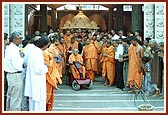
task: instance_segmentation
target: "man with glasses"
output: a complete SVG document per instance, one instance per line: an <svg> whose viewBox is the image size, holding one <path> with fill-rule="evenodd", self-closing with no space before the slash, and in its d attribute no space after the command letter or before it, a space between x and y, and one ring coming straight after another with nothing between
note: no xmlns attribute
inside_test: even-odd
<svg viewBox="0 0 168 115"><path fill-rule="evenodd" d="M7 95L6 107L6 111L19 111L21 110L22 94L22 73L23 57L20 53L19 43L20 45L22 41L22 39L21 34L18 32L13 32L11 35L10 39L10 43L9 46L6 47L5 53L4 64L4 68L7 73L7 80L8 84Z"/></svg>

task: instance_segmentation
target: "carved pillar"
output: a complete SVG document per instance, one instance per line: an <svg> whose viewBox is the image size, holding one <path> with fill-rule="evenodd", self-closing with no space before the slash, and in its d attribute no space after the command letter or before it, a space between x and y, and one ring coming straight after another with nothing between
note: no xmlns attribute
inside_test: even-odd
<svg viewBox="0 0 168 115"><path fill-rule="evenodd" d="M149 37L154 38L155 27L154 29L155 25L154 18L155 18L154 13L155 15L154 10L154 4L144 4L144 38Z"/></svg>
<svg viewBox="0 0 168 115"><path fill-rule="evenodd" d="M17 31L21 32L21 33L24 39L25 31L25 4L3 4L4 12L3 11L4 15L3 13L4 17L4 32L8 33L10 37L10 35L15 31Z"/></svg>
<svg viewBox="0 0 168 115"><path fill-rule="evenodd" d="M166 12L165 9L164 4L155 4L155 38L157 42L163 41L165 39L164 32L165 29L164 28L166 23L165 22L164 16Z"/></svg>
<svg viewBox="0 0 168 115"><path fill-rule="evenodd" d="M4 18L3 21L4 32L9 34L9 4L4 4L3 7L4 8L3 13Z"/></svg>
<svg viewBox="0 0 168 115"><path fill-rule="evenodd" d="M165 9L165 4L144 4L144 38L149 37L154 38L152 39L156 39L157 42L164 41L165 35L165 31L164 33L165 27L165 18L164 20L165 12L166 12Z"/></svg>

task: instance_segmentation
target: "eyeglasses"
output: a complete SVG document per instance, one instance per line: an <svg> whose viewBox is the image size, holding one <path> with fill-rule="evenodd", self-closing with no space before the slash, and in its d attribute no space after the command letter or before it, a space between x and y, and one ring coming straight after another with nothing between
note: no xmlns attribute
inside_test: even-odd
<svg viewBox="0 0 168 115"><path fill-rule="evenodd" d="M16 39L20 39L21 41L22 37L20 37Z"/></svg>

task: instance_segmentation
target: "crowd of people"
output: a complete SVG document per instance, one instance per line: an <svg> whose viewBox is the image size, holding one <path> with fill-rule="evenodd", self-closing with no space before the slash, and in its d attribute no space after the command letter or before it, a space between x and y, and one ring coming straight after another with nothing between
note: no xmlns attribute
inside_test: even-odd
<svg viewBox="0 0 168 115"><path fill-rule="evenodd" d="M155 39L149 38L142 39L139 29L133 33L129 31L126 36L122 30L117 31L113 30L108 32L93 30L72 29L68 30L65 33L58 29L54 32L51 28L48 34L37 31L32 35L26 34L24 41L20 32L13 32L8 39L8 34L4 33L4 93L5 97L4 103L5 107L4 110L9 111L52 111L54 103L54 90L59 89L58 84L62 84L62 78L67 76L67 64L75 79L80 79L79 73L73 64L73 62L77 62L81 63L82 77L89 78L94 82L96 77L101 75L104 82L103 86L113 86L123 91L131 91L134 87L138 90L143 89L147 96L157 96L162 99L164 95L163 79L164 49L164 42L157 43Z"/></svg>

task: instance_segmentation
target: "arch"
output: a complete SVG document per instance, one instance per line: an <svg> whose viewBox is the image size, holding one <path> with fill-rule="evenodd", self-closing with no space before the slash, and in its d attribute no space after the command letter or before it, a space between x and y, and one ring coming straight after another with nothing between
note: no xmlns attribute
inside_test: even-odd
<svg viewBox="0 0 168 115"><path fill-rule="evenodd" d="M106 28L105 19L101 16L97 14L95 14L90 16L89 17L90 21L95 21L97 24L98 25L103 29L101 30L106 30Z"/></svg>
<svg viewBox="0 0 168 115"><path fill-rule="evenodd" d="M67 21L72 21L72 18L75 16L72 14L69 14L65 15L65 16L61 18L60 23L59 29L60 28L61 29Z"/></svg>

